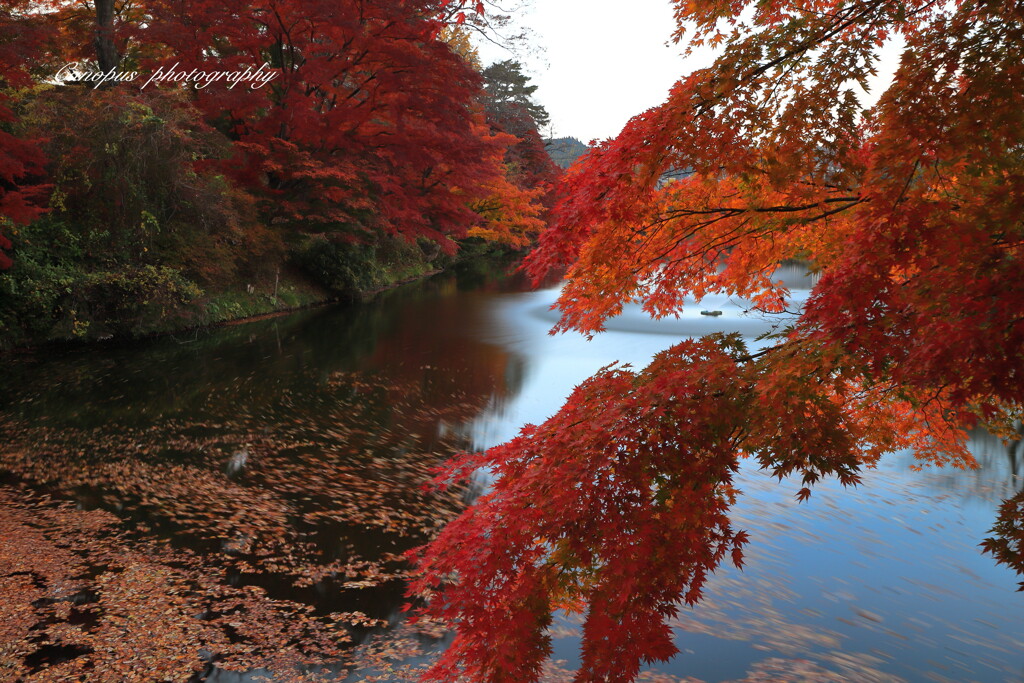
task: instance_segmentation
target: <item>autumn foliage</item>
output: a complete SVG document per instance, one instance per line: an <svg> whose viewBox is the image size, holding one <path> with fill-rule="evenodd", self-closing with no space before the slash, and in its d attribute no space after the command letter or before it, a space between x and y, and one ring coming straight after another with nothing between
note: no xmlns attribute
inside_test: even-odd
<svg viewBox="0 0 1024 683"><path fill-rule="evenodd" d="M44 161L37 138L16 136L8 128L17 120L9 105L10 98L4 90L23 87L31 82L31 76L22 56L25 50L42 39L43 29L40 22L28 20L21 16L25 3L0 2L0 271L10 266L10 259L3 251L12 247L2 230L10 224L24 223L37 216L42 210L40 199L45 190L40 177Z"/></svg>
<svg viewBox="0 0 1024 683"><path fill-rule="evenodd" d="M373 0L339 4L267 0L225 8L220 3L152 0L136 4L65 2L35 5L5 0L0 18L4 28L0 48L3 97L53 76L61 65L74 61L82 74L113 58L119 72L142 74L123 84L64 86L83 100L123 109L134 99L154 99L157 91L184 90L181 106L197 127L214 129L228 143L214 159L201 144L196 149L194 173L222 175L254 198L264 224L314 233L342 231L357 239L383 234L431 240L450 253L473 226L482 226L499 236L509 229L539 231L535 193L516 193L501 221L492 221L493 209L479 203L501 188L507 172L502 157L518 139L490 130L479 103L483 80L470 63L438 35L446 23L458 23L459 16L434 3ZM22 122L16 130L0 130L4 143L0 166L3 214L16 222L32 219L46 202L30 182L45 170L36 140L47 136L47 126ZM147 84L156 73L227 72L261 68L268 78L264 84L214 82L203 85L172 80ZM52 99L45 89L17 96L31 101ZM119 106L103 93L109 87L124 91ZM0 109L2 123L14 122L7 107ZM139 218L138 205L116 208Z"/></svg>
<svg viewBox="0 0 1024 683"><path fill-rule="evenodd" d="M134 29L138 42L167 46L166 55L146 62L150 69L174 66L184 71L226 69L267 62L278 77L262 88L209 86L195 91L196 105L235 142L236 155L226 169L260 197L268 214L275 220L338 223L370 214L371 227L446 242L448 235L460 236L474 217L466 202L476 196L478 184L502 172L489 159L502 143L489 136L470 104L479 88L479 76L446 44L430 37L435 28L425 4L381 2L335 3L275 2L249 3L230 13L218 4L151 3L158 22Z"/></svg>
<svg viewBox="0 0 1024 683"><path fill-rule="evenodd" d="M548 211L553 203L555 183L560 173L545 149L539 129L548 119L547 112L531 98L538 86L527 86L528 79L517 62L509 60L491 65L481 71L484 79L483 108L490 131L507 142L497 159L504 169L503 178L483 184L486 195L472 206L484 220L470 230L470 235L523 247L531 245L547 225Z"/></svg>
<svg viewBox="0 0 1024 683"><path fill-rule="evenodd" d="M913 447L922 462L971 467L965 430L980 425L1002 434L1020 413L1024 367L1024 271L1021 267L1024 199L1024 17L1015 2L740 3L676 1L677 38L721 47L715 64L681 79L664 104L635 117L617 138L598 147L568 173L555 219L527 264L536 277L553 268L567 268L558 331L596 333L628 303L639 302L654 318L674 315L691 299L718 292L743 298L763 314L779 314L778 332L761 347L749 348L728 335L685 341L659 354L645 370L608 367L577 388L557 415L485 454L468 456L439 478L442 483L484 466L496 473L494 488L419 555L423 575L413 592L430 597L427 613L445 618L460 629L453 646L427 676L429 680L534 681L550 647L544 630L559 607L586 611L579 681L632 681L642 663L667 659L677 651L665 622L684 603L697 602L706 576L727 559L740 566L745 535L729 526L733 473L744 458L779 476L800 476L804 499L818 479L831 475L850 485L886 452ZM878 67L877 51L894 35L906 43L892 83L870 107L858 95ZM820 278L804 308L795 312L785 285L771 278L780 262L803 259ZM988 546L1005 562L1019 546L1018 501L1004 508L1003 541Z"/></svg>

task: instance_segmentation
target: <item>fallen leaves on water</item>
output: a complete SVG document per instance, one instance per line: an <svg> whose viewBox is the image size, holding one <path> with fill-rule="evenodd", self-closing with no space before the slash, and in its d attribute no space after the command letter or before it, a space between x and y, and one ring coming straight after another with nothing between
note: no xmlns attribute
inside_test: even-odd
<svg viewBox="0 0 1024 683"><path fill-rule="evenodd" d="M182 681L211 665L245 671L262 670L314 677L317 666L350 662L357 635L389 624L388 620L359 609L342 609L346 595L381 590L408 577L403 551L428 539L465 507L465 490L436 491L424 487L435 469L464 445L433 436L475 414L484 398L424 396L415 385L390 385L354 374L335 374L313 397L282 391L277 400L250 413L243 405L202 420L160 419L145 425L110 425L89 429L41 424L0 414L0 475L0 679L30 676L32 680Z"/></svg>

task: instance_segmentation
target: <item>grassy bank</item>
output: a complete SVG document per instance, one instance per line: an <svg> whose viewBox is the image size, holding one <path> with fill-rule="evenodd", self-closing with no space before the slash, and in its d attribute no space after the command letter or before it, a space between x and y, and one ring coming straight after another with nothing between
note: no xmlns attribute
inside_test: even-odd
<svg viewBox="0 0 1024 683"><path fill-rule="evenodd" d="M56 231L44 221L14 235L15 266L0 273L0 351L49 343L79 343L112 339L132 339L177 332L306 307L330 301L362 299L389 288L442 270L458 260L486 256L502 248L475 240L467 241L457 256L447 256L428 243L407 242L399 238L378 238L375 243L356 243L333 240L327 235L298 235L291 245L233 272L231 277L205 280L191 267L166 263L113 262L93 263L71 232Z"/></svg>

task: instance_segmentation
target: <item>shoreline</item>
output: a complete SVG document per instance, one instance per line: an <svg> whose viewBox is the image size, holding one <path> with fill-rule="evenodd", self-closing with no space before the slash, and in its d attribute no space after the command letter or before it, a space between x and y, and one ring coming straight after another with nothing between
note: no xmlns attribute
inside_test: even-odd
<svg viewBox="0 0 1024 683"><path fill-rule="evenodd" d="M241 325L252 322L286 316L301 311L346 301L367 302L386 292L445 272L448 269L442 268L428 271L390 283L384 286L359 292L355 297L326 296L322 298L265 312L245 315L156 331L135 336L114 336L103 338L73 339L51 339L29 344L6 348L0 347L0 357L30 354L43 349L58 349L64 351L72 351L103 346L109 347L127 345L193 332L224 327Z"/></svg>

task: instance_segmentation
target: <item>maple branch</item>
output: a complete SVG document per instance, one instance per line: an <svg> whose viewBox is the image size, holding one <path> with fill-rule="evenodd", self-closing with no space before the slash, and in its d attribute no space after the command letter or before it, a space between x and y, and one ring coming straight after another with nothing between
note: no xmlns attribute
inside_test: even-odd
<svg viewBox="0 0 1024 683"><path fill-rule="evenodd" d="M857 23L860 18L869 14L868 7L859 14L853 12L851 17L842 21L831 29L826 30L818 37L809 37L802 42L797 44L779 56L760 65L736 80L736 89L747 84L776 66L790 59L811 49L818 44L826 41ZM706 101L698 108L698 112L702 111L726 97L729 94L724 92ZM716 78L712 78L711 84L716 85L720 81ZM851 13L855 6L850 6Z"/></svg>
<svg viewBox="0 0 1024 683"><path fill-rule="evenodd" d="M864 201L860 196L845 196L841 197L824 199L810 204L790 206L786 205L781 205L766 207L717 207L699 210L689 209L672 209L667 212L670 218L679 215L683 216L721 213L730 216L734 216L749 212L758 213L787 213L804 211L818 207L824 204L847 202L850 206L842 207L838 210L849 208Z"/></svg>

